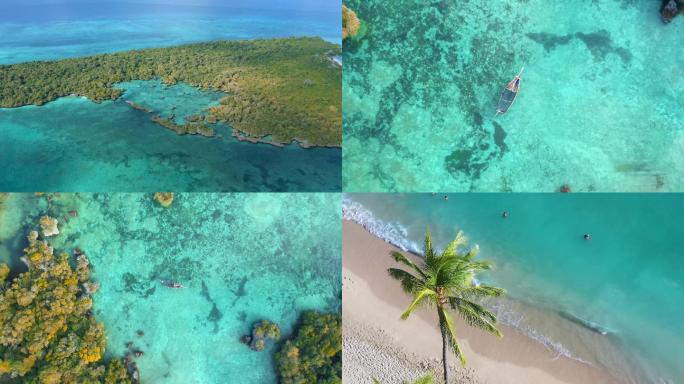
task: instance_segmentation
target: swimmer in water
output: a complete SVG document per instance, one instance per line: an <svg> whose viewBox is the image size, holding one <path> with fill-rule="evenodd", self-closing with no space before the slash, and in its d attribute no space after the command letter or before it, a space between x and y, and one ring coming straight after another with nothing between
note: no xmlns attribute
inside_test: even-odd
<svg viewBox="0 0 684 384"><path fill-rule="evenodd" d="M591 239L591 235L587 233L588 234L584 234L583 238L585 239L583 240L589 240Z"/></svg>
<svg viewBox="0 0 684 384"><path fill-rule="evenodd" d="M507 211L503 211L502 214L502 218L504 218L504 219L508 217L508 215L509 215Z"/></svg>
<svg viewBox="0 0 684 384"><path fill-rule="evenodd" d="M444 200L448 200L448 196L446 195L444 195Z"/></svg>

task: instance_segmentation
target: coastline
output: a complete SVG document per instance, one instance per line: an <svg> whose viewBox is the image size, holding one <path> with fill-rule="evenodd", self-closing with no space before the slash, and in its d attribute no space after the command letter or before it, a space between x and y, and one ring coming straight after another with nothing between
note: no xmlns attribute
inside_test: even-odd
<svg viewBox="0 0 684 384"><path fill-rule="evenodd" d="M259 142L276 146L287 145L295 141L303 148L314 147L341 146L341 117L336 114L339 109L341 68L330 60L330 56L341 53L341 45L328 42L318 37L288 37L284 38L219 40L160 48L134 50L41 62L29 62L0 66L1 76L9 79L7 87L15 92L0 92L0 106L10 108L32 105L40 106L68 95L80 95L96 103L108 100L119 101L125 92L117 84L135 81L159 80L166 85L185 84L201 91L218 91L231 96L227 101L203 106L212 120L229 122L231 127ZM194 134L194 126L161 124L181 134ZM50 79L36 92L31 92L30 85L41 85L42 79ZM148 113L149 106L134 100L141 108L131 107ZM115 76L108 76L106 68L116 68ZM23 79L26 84L15 81L17 76ZM251 63L247 66L240 64L244 59ZM202 72L195 71L196 66L202 66Z"/></svg>
<svg viewBox="0 0 684 384"><path fill-rule="evenodd" d="M240 142L245 142L253 144L264 144L279 148L283 148L294 144L303 149L325 148L332 149L341 149L342 145L330 144L309 144L306 139L295 138L290 142L280 142L263 140L263 138L271 135L265 135L259 138L244 136L248 134L235 128L231 128L231 137ZM83 95L73 94L61 97L43 104L28 104L10 107L0 107L0 109L17 109L29 107L42 107L48 104L58 102L63 99L75 98L79 99L83 99L96 104L101 104L107 101L113 102L122 101L131 108L149 114L154 114L154 111L142 105L126 99L121 96L113 100L94 100ZM154 119L160 116L152 116L151 120L156 124L164 128L175 132L179 135L184 135L189 133L180 133L172 128L164 126L158 121ZM207 135L196 133L191 135L198 135L211 138L215 137L222 138L221 135ZM196 87L202 89L202 87Z"/></svg>
<svg viewBox="0 0 684 384"><path fill-rule="evenodd" d="M390 251L399 249L368 233L361 225L345 220L343 224L343 320L345 348L344 359L343 375L355 382L371 383L372 378L380 379L382 383L401 383L405 380L419 376L435 366L434 375L441 378L441 339L433 313L426 311L417 312L404 322L398 318L410 300L401 290L399 283L387 276L386 269L394 264L389 256L381 257ZM499 339L467 326L457 318L457 334L468 363L465 368L460 367L453 356L449 363L460 383L526 383L577 384L590 382L595 383L621 383L604 369L563 356L511 327L500 325L505 338Z"/></svg>

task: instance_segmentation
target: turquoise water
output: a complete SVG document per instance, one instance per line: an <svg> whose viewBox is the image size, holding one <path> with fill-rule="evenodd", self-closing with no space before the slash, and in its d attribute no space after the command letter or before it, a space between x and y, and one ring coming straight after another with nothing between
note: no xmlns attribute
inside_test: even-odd
<svg viewBox="0 0 684 384"><path fill-rule="evenodd" d="M340 1L313 2L306 0L282 2L274 0L220 2L212 0L192 1L161 1L139 0L134 2L115 1L54 0L48 3L35 1L9 2L0 5L0 64L7 64L38 60L49 60L144 48L180 45L195 42L229 39L246 39L291 36L319 36L329 41L339 43L341 38Z"/></svg>
<svg viewBox="0 0 684 384"><path fill-rule="evenodd" d="M255 145L232 139L230 127L215 127L221 138L182 137L151 122L149 114L131 108L123 102L128 99L166 117L174 114L176 123L183 124L188 116L199 113L219 100L223 94L196 89L184 84L166 86L154 81L134 81L118 84L127 90L121 100L97 104L78 98L66 97L41 107L30 106L12 109L0 109L0 164L6 168L0 175L0 191L124 191L128 192L166 190L187 191L308 191L321 192L341 190L341 150L337 148L317 148L302 150L296 143L282 149L262 144ZM285 3L267 0L232 2L228 5L213 1L191 2L138 1L134 3L115 1L98 2L74 0L39 1L32 0L14 4L0 3L0 65L35 60L49 60L144 48L170 46L194 42L224 39L246 39L291 36L319 36L333 42L340 42L340 4L335 2L315 3L308 0L297 0Z"/></svg>
<svg viewBox="0 0 684 384"><path fill-rule="evenodd" d="M682 19L665 26L659 18L660 1L602 0L550 1L539 0L443 1L395 0L346 1L366 23L367 32L361 39L344 42L343 116L344 124L343 183L347 191L552 191L567 183L576 191L684 191L684 109L680 103L684 84L684 69L681 52ZM501 89L525 66L520 94L508 114L494 118L496 105Z"/></svg>
<svg viewBox="0 0 684 384"><path fill-rule="evenodd" d="M683 381L684 335L684 262L682 258L684 223L681 219L684 195L614 194L524 194L502 195L478 194L450 195L447 201L441 195L421 194L388 196L369 194L352 194L345 197L344 217L361 223L378 235L406 249L420 251L425 230L429 225L437 247L443 247L462 229L473 244L479 244L481 257L495 262L497 269L483 277L507 289L509 298L520 301L495 305L504 323L514 326L560 353L607 369L627 383L677 383ZM589 242L582 239L585 232L593 236ZM507 219L502 218L502 211L510 213ZM368 257L389 257L383 254Z"/></svg>
<svg viewBox="0 0 684 384"><path fill-rule="evenodd" d="M166 85L159 79L154 80L137 80L115 84L113 88L124 90L122 97L123 101L129 101L142 106L165 119L172 118L175 123L179 125L185 124L187 118L193 115L207 115L206 111L209 107L219 105L221 98L226 97L225 93L218 91L205 90L193 87L184 83L179 83L172 85Z"/></svg>
<svg viewBox="0 0 684 384"><path fill-rule="evenodd" d="M164 209L153 201L151 194L62 194L53 198L50 210L45 199L29 194L13 194L0 209L0 258L6 259L8 252L15 256L24 245L27 231L35 227L39 216L46 213L60 218L60 234L50 241L56 250L70 252L77 246L87 253L94 271L93 278L102 285L94 298L96 316L107 328L107 353L122 356L126 350L125 343L131 341L146 354L137 360L144 383L275 383L271 348L260 353L253 352L239 341L240 336L249 332L253 322L266 318L277 322L285 335L289 335L301 310L339 311L341 296L341 227L340 194L178 194L170 208ZM169 289L159 284L159 278L180 281L186 289ZM68 216L69 210L78 210L78 217ZM136 335L138 328L144 331L143 338Z"/></svg>
<svg viewBox="0 0 684 384"><path fill-rule="evenodd" d="M181 191L333 191L341 189L341 150L329 148L302 149L296 143L280 149L269 145L240 142L232 138L229 127L216 127L219 137L181 136L151 121L151 114L133 108L125 103L128 98L164 114L177 104L176 98L184 92L201 93L197 90L189 91L187 86L160 88L161 95L144 93L145 88L136 88L125 93L122 99L97 103L78 97L66 97L39 107L31 106L0 110L0 163L6 166L0 174L0 191L79 191L83 192L176 190ZM178 118L190 112L197 113L207 106L204 99L215 98L214 92L195 99L180 109L189 108L188 112L177 112Z"/></svg>

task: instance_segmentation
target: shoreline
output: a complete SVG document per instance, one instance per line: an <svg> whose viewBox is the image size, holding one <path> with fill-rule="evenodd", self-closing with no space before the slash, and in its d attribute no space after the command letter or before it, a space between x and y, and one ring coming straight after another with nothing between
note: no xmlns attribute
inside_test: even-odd
<svg viewBox="0 0 684 384"><path fill-rule="evenodd" d="M235 138L238 142L247 142L253 144L266 144L278 148L284 148L291 145L296 145L303 149L314 149L318 148L335 149L341 149L342 145L311 145L305 140L295 138L290 142L282 142L266 141L261 138L256 138L245 136L243 132L231 127L231 137ZM131 108L149 114L154 114L154 111L142 105L129 100L124 99L123 95L116 99L112 100L93 100L84 95L72 94L60 97L43 104L28 104L19 106L7 107L0 107L0 109L16 109L28 107L43 107L48 104L57 102L63 99L83 99L96 104L102 104L102 102L110 101L113 102L122 101ZM154 123L162 127L173 131L180 135L184 135L177 132L175 130L165 126L154 120L157 116L153 116L151 119ZM218 135L199 135L211 138L217 137ZM264 137L270 136L266 134ZM205 88L197 87L201 89ZM190 134L191 136L196 134Z"/></svg>
<svg viewBox="0 0 684 384"><path fill-rule="evenodd" d="M341 145L339 108L341 68L330 62L329 57L341 53L341 46L316 37L287 37L262 39L225 39L159 48L139 49L100 55L93 55L41 62L29 62L0 67L0 73L9 80L6 88L14 91L0 92L0 106L10 108L32 105L40 106L69 95L81 95L96 103L108 100L119 101L126 91L116 84L136 81L159 80L166 85L185 84L199 91L223 92L220 96L232 95L229 101L202 105L202 110L211 109L209 114L212 120L228 122L234 128L261 142L276 146L285 145L296 140L302 148L318 146ZM41 78L50 78L49 82L37 91L31 91L32 84L40 84ZM176 132L194 134L194 128L180 129L173 127ZM277 141L270 140L267 136L278 137ZM133 108L147 111L129 104Z"/></svg>
<svg viewBox="0 0 684 384"><path fill-rule="evenodd" d="M402 292L399 283L387 276L386 269L395 264L388 255L390 250L401 250L370 234L359 224L344 219L343 225L343 321L345 330L349 326L350 331L344 333L345 345L374 345L374 353L368 353L369 348L353 348L346 353L344 373L355 376L353 382L370 382L373 376L384 383L400 383L408 378L406 373L400 377L386 375L388 364L393 367L388 371L407 372L415 378L436 366L434 373L437 379L441 378L441 340L434 313L427 311L418 311L405 321L398 319L411 300ZM459 342L468 362L466 368L460 367L455 357L450 356L449 363L460 383L522 383L579 384L588 382L617 384L621 382L602 368L561 355L512 327L499 325L505 337L500 339L468 326L459 318L455 317ZM378 361L364 367L361 362ZM395 358L393 363L388 363L387 356ZM412 259L417 257L405 251ZM386 371L380 371L383 366Z"/></svg>

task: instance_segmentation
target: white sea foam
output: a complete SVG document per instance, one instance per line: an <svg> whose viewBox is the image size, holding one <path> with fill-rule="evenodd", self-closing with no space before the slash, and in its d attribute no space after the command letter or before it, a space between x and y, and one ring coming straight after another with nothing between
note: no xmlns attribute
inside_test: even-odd
<svg viewBox="0 0 684 384"><path fill-rule="evenodd" d="M406 228L398 223L388 223L376 218L371 211L366 208L361 204L348 198L344 198L342 207L343 219L352 221L360 225L373 235L405 251L422 254L422 250L418 244L408 239L408 232Z"/></svg>

